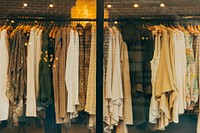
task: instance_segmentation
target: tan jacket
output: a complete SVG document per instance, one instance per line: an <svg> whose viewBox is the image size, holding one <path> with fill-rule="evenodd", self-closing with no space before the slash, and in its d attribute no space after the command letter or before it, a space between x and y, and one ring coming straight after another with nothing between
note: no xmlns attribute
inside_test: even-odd
<svg viewBox="0 0 200 133"><path fill-rule="evenodd" d="M66 101L61 101L60 100L60 90L59 86L60 82L59 69L59 65L62 65L60 64L59 63L59 58L61 50L61 43L62 39L61 41L62 36L61 36L62 34L61 29L58 29L56 34L55 43L55 51L54 55L55 57L52 69L53 73L53 79L54 93L55 109L56 119L56 123L58 124L62 124L68 121L68 119L67 114L64 114L65 115L67 116L63 117L60 117L60 113L61 115L64 115L61 113L60 112L60 105L62 105L62 102L64 103ZM64 108L63 109L64 111Z"/></svg>
<svg viewBox="0 0 200 133"><path fill-rule="evenodd" d="M121 33L119 37L120 41L120 45L121 49L120 48L121 58L120 56L121 60L121 68L122 76L122 80L124 99L124 108L123 106L124 122L126 124L133 124L133 120L132 107L132 102L131 91L130 74L129 61L127 45L126 44L123 40L121 35Z"/></svg>

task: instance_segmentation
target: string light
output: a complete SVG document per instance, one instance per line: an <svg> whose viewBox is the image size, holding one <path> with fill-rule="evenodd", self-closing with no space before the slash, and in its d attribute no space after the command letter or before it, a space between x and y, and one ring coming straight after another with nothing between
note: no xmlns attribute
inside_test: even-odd
<svg viewBox="0 0 200 133"><path fill-rule="evenodd" d="M11 23L14 23L14 20L11 20Z"/></svg>
<svg viewBox="0 0 200 133"><path fill-rule="evenodd" d="M55 7L54 6L53 3L50 3L49 6L51 8Z"/></svg>
<svg viewBox="0 0 200 133"><path fill-rule="evenodd" d="M108 4L107 7L110 8L113 6L110 4Z"/></svg>
<svg viewBox="0 0 200 133"><path fill-rule="evenodd" d="M136 3L132 6L135 8L139 8L140 6L140 5Z"/></svg>
<svg viewBox="0 0 200 133"><path fill-rule="evenodd" d="M160 4L160 7L166 7L166 6L162 1Z"/></svg>
<svg viewBox="0 0 200 133"><path fill-rule="evenodd" d="M28 5L25 1L23 4L24 7L27 7Z"/></svg>

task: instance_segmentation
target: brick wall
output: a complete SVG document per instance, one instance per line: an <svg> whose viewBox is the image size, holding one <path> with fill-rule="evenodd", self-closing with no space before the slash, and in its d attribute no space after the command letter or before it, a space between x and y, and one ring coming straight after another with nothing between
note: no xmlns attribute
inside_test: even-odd
<svg viewBox="0 0 200 133"><path fill-rule="evenodd" d="M136 15L176 15L185 14L187 15L200 14L200 1L198 0L162 0L163 2L164 1L167 7L163 8L158 7L161 1L161 0L105 0L105 5L108 3L112 4L112 8L108 9L109 11L110 17L123 18L130 18ZM53 0L55 3L55 7L53 8L48 8L48 5L52 0L1 0L0 3L0 16L26 15L35 16L70 16L70 10L73 5L74 5L76 0ZM133 8L133 5L136 1L142 7L138 8ZM25 1L28 3L28 7L24 8L23 7L23 1Z"/></svg>
<svg viewBox="0 0 200 133"><path fill-rule="evenodd" d="M70 10L73 5L74 5L75 1L76 0L54 0L55 6L54 8L49 8L48 6L51 1L52 0L1 0L0 3L0 16L7 16L11 15L12 16L23 15L40 16L70 16ZM27 7L23 7L23 1L25 1L29 4L28 5Z"/></svg>

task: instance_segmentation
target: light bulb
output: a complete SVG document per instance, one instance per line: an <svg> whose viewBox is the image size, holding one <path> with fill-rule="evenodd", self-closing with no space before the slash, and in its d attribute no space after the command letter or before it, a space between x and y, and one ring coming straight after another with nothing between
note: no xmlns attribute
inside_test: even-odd
<svg viewBox="0 0 200 133"><path fill-rule="evenodd" d="M114 24L118 24L117 20L116 22L115 20Z"/></svg>
<svg viewBox="0 0 200 133"><path fill-rule="evenodd" d="M135 8L139 8L140 7L139 4L137 4L137 3L132 6Z"/></svg>
<svg viewBox="0 0 200 133"><path fill-rule="evenodd" d="M166 5L162 2L161 1L160 7L165 7Z"/></svg>
<svg viewBox="0 0 200 133"><path fill-rule="evenodd" d="M110 4L108 4L107 7L110 8L113 6Z"/></svg>
<svg viewBox="0 0 200 133"><path fill-rule="evenodd" d="M51 2L49 5L50 8L53 8L54 6Z"/></svg>
<svg viewBox="0 0 200 133"><path fill-rule="evenodd" d="M14 23L14 20L11 20L11 23Z"/></svg>
<svg viewBox="0 0 200 133"><path fill-rule="evenodd" d="M23 2L23 6L26 7L29 5L25 2L24 4Z"/></svg>

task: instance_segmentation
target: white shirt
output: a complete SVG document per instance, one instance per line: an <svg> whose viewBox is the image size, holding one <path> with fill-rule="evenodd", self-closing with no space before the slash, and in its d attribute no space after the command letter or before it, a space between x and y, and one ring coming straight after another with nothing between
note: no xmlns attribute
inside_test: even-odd
<svg viewBox="0 0 200 133"><path fill-rule="evenodd" d="M8 118L9 108L9 101L6 95L7 81L7 73L9 61L9 57L7 45L7 33L6 29L5 29L0 32L1 33L0 42L0 54L1 52L0 60L1 64L0 62L0 121L5 120L9 119Z"/></svg>
<svg viewBox="0 0 200 133"><path fill-rule="evenodd" d="M106 80L104 88L104 105L105 103L104 108L104 122L109 125L105 127L104 132L110 132L113 127L111 124L111 119L109 115L110 111L109 108L110 110L109 103L110 105L110 100L108 100L112 98L112 47L113 39L112 41L113 36L113 32L111 28L109 28L109 37L108 54L107 67L105 68L107 68L106 72L106 76L105 80Z"/></svg>
<svg viewBox="0 0 200 133"><path fill-rule="evenodd" d="M38 116L36 114L36 102L35 85L35 57L36 43L35 34L36 28L34 27L32 28L31 29L30 36L28 46L27 63L27 95L26 112L26 116L34 117Z"/></svg>
<svg viewBox="0 0 200 133"><path fill-rule="evenodd" d="M113 35L114 39L113 44L113 68L112 85L112 98L110 104L110 109L111 115L109 116L113 119L111 119L111 124L114 125L118 125L119 119L122 118L123 118L123 93L121 72L120 57L120 53L119 36L119 32L116 27L113 27Z"/></svg>
<svg viewBox="0 0 200 133"><path fill-rule="evenodd" d="M67 108L67 112L71 114L70 117L70 118L74 118L78 116L77 113L76 105L80 104L79 103L78 95L79 91L78 92L79 88L79 80L78 82L79 76L78 72L79 68L79 39L78 32L71 29L70 32L70 41L67 53L66 65L66 69L65 78L66 86L68 93L68 99Z"/></svg>

